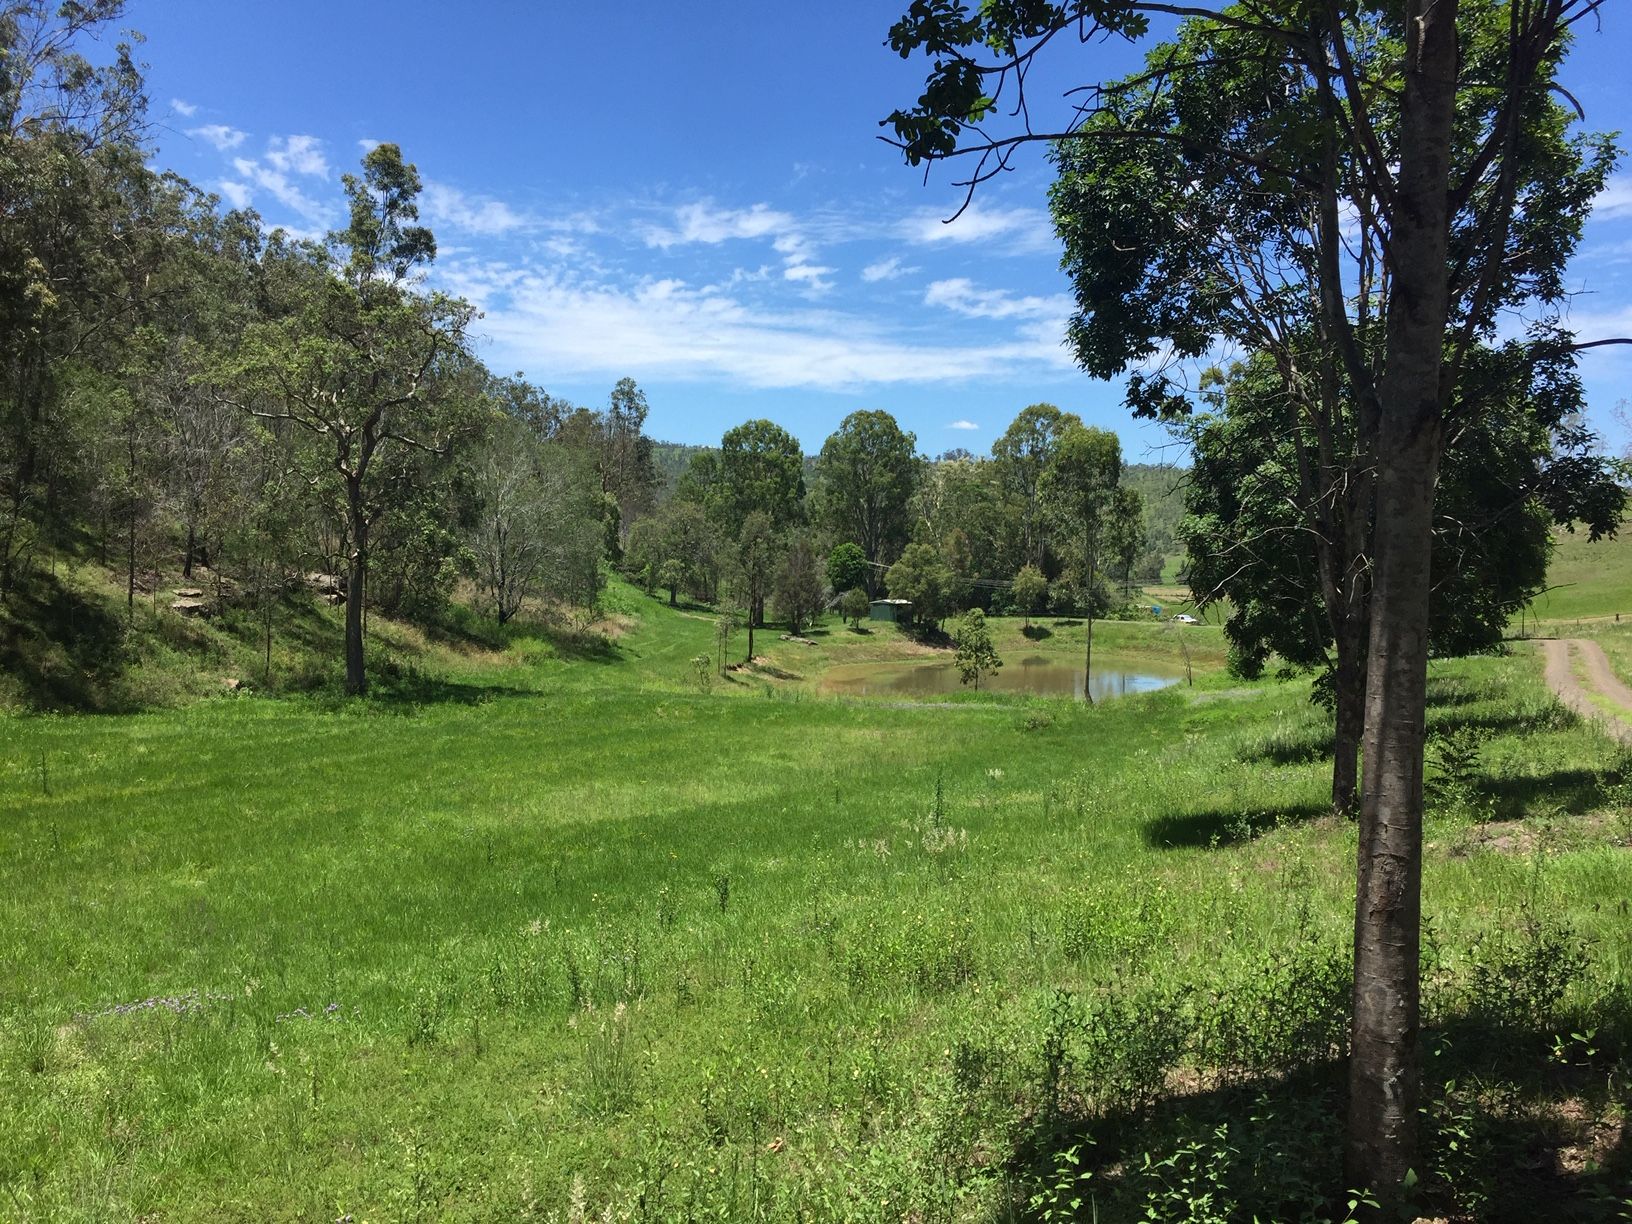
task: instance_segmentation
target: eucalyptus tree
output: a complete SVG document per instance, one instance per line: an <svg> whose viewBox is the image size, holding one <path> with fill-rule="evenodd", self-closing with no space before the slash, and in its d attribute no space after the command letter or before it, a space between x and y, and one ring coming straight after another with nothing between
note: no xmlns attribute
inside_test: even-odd
<svg viewBox="0 0 1632 1224"><path fill-rule="evenodd" d="M346 534L345 687L352 696L366 692L363 621L372 529L382 514L415 491L404 464L381 463L402 449L439 457L476 420L479 397L472 394L466 328L474 312L467 303L418 288L414 274L436 256L432 231L417 224L420 177L395 144L376 145L363 159L362 174L344 176L350 224L332 235L328 249L305 248L281 272L282 312L248 328L232 366L233 400L264 420L287 423L314 436L328 454L314 478L327 479L339 500Z"/></svg>
<svg viewBox="0 0 1632 1224"><path fill-rule="evenodd" d="M997 654L983 610L977 607L969 609L959 620L953 631L955 649L954 664L960 674L960 683L971 684L978 692L982 674L989 674L1002 666L1002 660Z"/></svg>
<svg viewBox="0 0 1632 1224"><path fill-rule="evenodd" d="M477 569L477 582L502 626L533 599L571 589L575 575L601 561L601 523L599 519L599 491L593 469L564 447L538 439L513 418L490 424L470 463L470 491L473 497L473 529L468 538Z"/></svg>
<svg viewBox="0 0 1632 1224"><path fill-rule="evenodd" d="M1120 442L1114 433L1072 422L1056 437L1053 455L1039 483L1040 496L1062 547L1071 557L1084 581L1085 609L1084 699L1092 705L1091 680L1094 608L1100 572L1109 553L1140 519L1138 495L1120 487L1122 462Z"/></svg>
<svg viewBox="0 0 1632 1224"><path fill-rule="evenodd" d="M799 444L785 429L766 419L754 419L727 431L723 436L710 493L715 518L733 533L756 511L765 515L773 532L781 533L805 520L803 459Z"/></svg>
<svg viewBox="0 0 1632 1224"><path fill-rule="evenodd" d="M774 580L772 592L773 603L789 625L790 632L796 635L819 618L826 600L826 593L819 554L809 537L802 534L794 538L785 553Z"/></svg>
<svg viewBox="0 0 1632 1224"><path fill-rule="evenodd" d="M146 242L128 226L130 196L149 178L138 143L146 121L142 78L129 41L117 40L98 63L93 52L125 6L118 0L61 5L44 0L7 0L0 4L0 183L4 183L0 222L0 598L5 598L49 517L66 504L75 475L80 422L71 420L69 393L87 367L109 372L119 364L116 333L134 326L133 301L142 288L124 275L127 241Z"/></svg>
<svg viewBox="0 0 1632 1224"><path fill-rule="evenodd" d="M888 565L908 539L908 506L918 473L914 435L902 431L893 416L882 410L852 412L823 444L815 466L821 482L821 517L836 536L856 542L869 562ZM865 583L870 591L875 587L870 569Z"/></svg>
<svg viewBox="0 0 1632 1224"><path fill-rule="evenodd" d="M1474 342L1492 335L1498 310L1528 301L1546 310L1563 295L1559 255L1575 246L1582 212L1608 169L1608 147L1568 141L1568 117L1554 97L1572 26L1601 7L1602 0L1402 0L1398 3L1175 6L1150 0L1078 0L978 7L951 0L914 5L889 34L900 55L926 49L933 62L923 97L887 119L910 162L971 155L969 190L1009 166L1014 150L1033 140L1053 143L1066 175L1054 201L1080 308L1069 335L1083 368L1106 377L1168 354L1183 359L1206 353L1220 335L1260 348L1256 335L1284 327L1283 311L1313 308L1318 347L1311 364L1287 372L1320 387L1347 380L1371 477L1357 495L1374 509L1373 554L1355 936L1355 983L1346 1168L1350 1185L1371 1186L1391 1209L1399 1204L1415 1154L1421 1071L1418 1056L1422 775L1434 490L1449 431L1447 408ZM1153 50L1146 70L1122 82L1088 81L1055 131L1032 126L1040 106L1020 96L1037 57L1078 38L1147 37L1153 13L1186 17L1177 38ZM1183 398L1165 371L1142 369L1129 378L1129 404L1142 413L1175 410ZM993 130L1001 115L1014 115L1018 130ZM1551 144L1566 160L1534 155ZM1102 187L1080 197L1071 183Z"/></svg>
<svg viewBox="0 0 1632 1224"><path fill-rule="evenodd" d="M1080 419L1048 403L1035 403L1023 409L992 446L993 461L1004 488L1019 504L1022 536L1021 563L1044 567L1045 517L1043 512L1041 488L1044 475L1052 459L1061 433Z"/></svg>
<svg viewBox="0 0 1632 1224"><path fill-rule="evenodd" d="M753 510L747 514L736 537L732 561L733 584L741 599L748 636L746 663L751 663L754 656L754 631L757 623L763 623L763 608L776 574L777 534L768 514L762 510Z"/></svg>

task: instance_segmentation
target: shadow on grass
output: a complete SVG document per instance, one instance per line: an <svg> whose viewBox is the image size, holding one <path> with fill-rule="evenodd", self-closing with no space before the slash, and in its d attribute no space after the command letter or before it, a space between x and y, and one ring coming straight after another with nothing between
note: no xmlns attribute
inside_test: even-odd
<svg viewBox="0 0 1632 1224"><path fill-rule="evenodd" d="M1017 1138L1007 1162L1009 1198L989 1220L1044 1219L1051 1187L1065 1184L1064 1201L1081 1196L1081 1213L1067 1217L1107 1222L1176 1218L1196 1196L1210 1192L1214 1206L1232 1203L1229 1219L1347 1219L1342 1162L1347 1063L1332 1058L1276 1078L1261 1078L1193 1091L1170 1081L1167 1094L1148 1106L1092 1114L1073 1101L1056 1110L1040 1109ZM1559 1068L1523 1057L1548 1044L1549 1034L1504 1034L1499 1060L1436 1057L1425 1070L1425 1114L1418 1167L1425 1170L1412 1191L1404 1219L1477 1219L1488 1224L1588 1224L1621 1218L1632 1187L1632 1124L1622 1113L1607 1064ZM1479 1047L1480 1028L1459 1022L1427 1036L1451 1050ZM1454 1087L1475 1079L1480 1089ZM1061 1160L1073 1148L1076 1164Z"/></svg>
<svg viewBox="0 0 1632 1224"><path fill-rule="evenodd" d="M1042 625L1027 625L1022 627L1021 634L1032 641L1044 640L1053 636L1053 631Z"/></svg>
<svg viewBox="0 0 1632 1224"><path fill-rule="evenodd" d="M0 671L8 675L30 707L45 710L112 711L121 708L112 690L128 665L124 622L104 600L88 598L66 587L52 574L26 574L11 592L7 606L0 608Z"/></svg>
<svg viewBox="0 0 1632 1224"><path fill-rule="evenodd" d="M1142 831L1146 844L1154 848L1217 848L1247 842L1275 829L1308 822L1331 814L1330 805L1320 803L1300 803L1274 806L1253 810L1238 807L1211 809L1193 813L1159 817L1145 824Z"/></svg>
<svg viewBox="0 0 1632 1224"><path fill-rule="evenodd" d="M1581 769L1567 769L1534 776L1479 778L1476 783L1478 790L1496 800L1495 819L1506 820L1522 818L1538 804L1548 804L1569 815L1582 815L1603 806L1609 798L1605 791L1605 778L1597 772Z"/></svg>
<svg viewBox="0 0 1632 1224"><path fill-rule="evenodd" d="M1292 733L1276 732L1260 743L1241 749L1236 758L1245 764L1270 764L1278 766L1299 766L1332 759L1334 749L1332 729L1324 724L1299 728Z"/></svg>

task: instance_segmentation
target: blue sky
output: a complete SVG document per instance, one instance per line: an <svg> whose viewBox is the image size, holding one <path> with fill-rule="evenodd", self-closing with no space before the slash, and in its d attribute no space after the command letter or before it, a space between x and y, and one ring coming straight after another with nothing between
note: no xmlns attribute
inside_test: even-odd
<svg viewBox="0 0 1632 1224"><path fill-rule="evenodd" d="M1071 304L1046 214L1048 171L1040 147L1027 152L1020 170L986 186L956 225L942 224L962 199L945 168L925 179L877 139L879 118L920 91L923 65L899 61L882 42L904 0L772 5L725 0L709 4L335 3L224 4L202 0L131 0L127 23L145 33L158 162L294 231L318 233L341 221L340 177L374 140L395 140L424 176L423 214L440 241L435 280L478 303L482 357L497 371L520 370L554 394L599 406L618 377L634 376L652 402L649 432L666 440L712 444L731 425L762 415L787 426L812 452L851 410L887 408L931 455L959 445L983 453L1021 406L1045 399L1121 433L1128 459L1176 458L1159 431L1128 419L1119 388L1076 372L1059 341ZM1580 336L1632 335L1632 173L1624 165L1598 208L1571 278ZM1566 77L1594 129L1632 129L1632 92L1624 88L1632 11L1611 5L1601 33L1585 32ZM1617 450L1632 440L1613 417L1616 401L1632 397L1632 349L1596 352L1584 364L1594 422ZM1057 68L1087 79L1130 70L1135 53L1117 46L1080 51Z"/></svg>

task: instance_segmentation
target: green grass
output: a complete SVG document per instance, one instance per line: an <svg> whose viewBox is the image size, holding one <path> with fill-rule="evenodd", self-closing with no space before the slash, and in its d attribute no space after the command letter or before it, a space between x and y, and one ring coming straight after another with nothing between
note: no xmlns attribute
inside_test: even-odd
<svg viewBox="0 0 1632 1224"><path fill-rule="evenodd" d="M1557 534L1557 546L1548 569L1549 591L1534 602L1533 617L1544 622L1565 622L1579 620L1614 619L1618 614L1632 620L1632 536L1624 531L1616 537L1591 543L1583 532Z"/></svg>
<svg viewBox="0 0 1632 1224"><path fill-rule="evenodd" d="M1002 1219L1082 1189L1108 1221L1172 1209L1182 1172L1203 1167L1295 1219L1338 1183L1332 1153L1354 849L1353 828L1324 816L1323 724L1301 683L1123 698L1089 711L1069 703L969 700L909 708L817 699L808 683L746 679L697 692L689 660L712 649L712 624L615 587L612 645L570 657L556 644L520 635L506 650L422 655L416 672L365 704L239 696L118 718L11 717L0 733L0 1217L24 1219L437 1219L600 1218ZM1472 1194L1510 1165L1500 1127L1575 1135L1546 1109L1566 1089L1487 1067L1493 1047L1541 1067L1550 1038L1596 1024L1595 1050L1565 1087L1590 1121L1620 1117L1601 1068L1632 983L1632 853L1618 846L1621 783L1597 734L1564 716L1541 689L1534 657L1436 664L1434 727L1472 726L1485 736L1472 798L1432 818L1425 904L1443 970L1429 999L1446 1078L1506 1085L1499 1117L1484 1096L1439 1096L1426 1184ZM1538 956L1563 921L1590 960L1522 1016L1500 1011L1497 1043L1467 1027L1567 957ZM1457 1175L1455 1107L1481 1110L1479 1168ZM1550 1211L1612 1183L1591 1171L1545 1186ZM1164 642L1154 626L1102 627L1129 652ZM775 645L850 660L836 626L820 648ZM1074 1149L1093 1177L1078 1185L1060 1153ZM1493 849L1492 827L1523 843L1525 854Z"/></svg>

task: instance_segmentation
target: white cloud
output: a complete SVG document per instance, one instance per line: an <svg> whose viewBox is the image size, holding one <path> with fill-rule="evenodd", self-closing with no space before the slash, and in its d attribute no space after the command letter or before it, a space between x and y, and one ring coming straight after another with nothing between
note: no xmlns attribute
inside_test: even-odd
<svg viewBox="0 0 1632 1224"><path fill-rule="evenodd" d="M427 219L433 226L439 223L473 234L485 236L500 236L527 224L526 219L501 201L485 197L468 195L457 188L427 179L424 185L422 200Z"/></svg>
<svg viewBox="0 0 1632 1224"><path fill-rule="evenodd" d="M532 268L520 269L501 264L451 261L434 274L450 289L469 298L485 312L482 330L502 355L502 362L552 377L602 376L614 370L640 377L719 379L752 389L795 388L841 389L907 383L945 383L1044 370L1057 374L1071 367L1058 338L1028 325L1013 336L986 343L924 342L853 314L813 309L768 308L740 299L721 286L698 288L678 279L649 280L627 287Z"/></svg>
<svg viewBox="0 0 1632 1224"><path fill-rule="evenodd" d="M809 294L820 294L832 289L832 282L825 278L835 270L830 267L821 266L800 262L796 262L785 267L783 273L784 280L803 285Z"/></svg>
<svg viewBox="0 0 1632 1224"><path fill-rule="evenodd" d="M171 108L183 117L190 118L197 114L198 107L194 104L190 103L178 98L171 98L170 103Z"/></svg>
<svg viewBox="0 0 1632 1224"><path fill-rule="evenodd" d="M287 137L273 137L269 142L266 159L278 172L317 177L328 177L330 170L322 149L322 142L318 137L307 135L292 135Z"/></svg>
<svg viewBox="0 0 1632 1224"><path fill-rule="evenodd" d="M1632 216L1632 176L1622 175L1609 179L1601 193L1595 198L1591 215L1593 220L1606 220Z"/></svg>
<svg viewBox="0 0 1632 1224"><path fill-rule="evenodd" d="M782 241L791 238L795 222L790 215L760 203L746 209L720 209L707 202L683 205L675 211L675 225L671 227L648 227L644 235L646 244L667 250L671 246L698 243L714 245L729 240L755 239L775 235Z"/></svg>
<svg viewBox="0 0 1632 1224"><path fill-rule="evenodd" d="M380 146L383 142L379 140L371 138L361 138L356 142L362 153L367 154L371 152L376 148Z"/></svg>
<svg viewBox="0 0 1632 1224"><path fill-rule="evenodd" d="M924 296L924 305L944 308L969 318L1055 320L1062 321L1072 313L1073 303L1067 295L1033 296L1015 296L1002 289L977 289L969 279L960 277L936 281L929 285Z"/></svg>
<svg viewBox="0 0 1632 1224"><path fill-rule="evenodd" d="M997 253L1023 253L1050 249L1054 243L1053 232L1046 214L1040 210L1024 208L1006 209L982 206L977 203L964 210L955 220L948 221L943 213L933 210L918 211L900 224L899 231L907 240L920 244L956 243L984 243Z"/></svg>
<svg viewBox="0 0 1632 1224"><path fill-rule="evenodd" d="M252 197L252 192L249 186L240 182L228 180L223 180L217 184L218 192L235 208L244 208L248 206Z"/></svg>
<svg viewBox="0 0 1632 1224"><path fill-rule="evenodd" d="M861 274L863 281L870 284L895 279L915 269L904 267L900 256L891 256L870 264L863 268Z"/></svg>
<svg viewBox="0 0 1632 1224"><path fill-rule="evenodd" d="M232 163L237 176L251 186L267 192L282 205L297 213L309 222L320 223L327 221L333 215L327 206L307 195L282 172L249 159L239 158Z"/></svg>
<svg viewBox="0 0 1632 1224"><path fill-rule="evenodd" d="M974 431L980 428L977 423L964 419L960 419L947 424L946 428L963 431Z"/></svg>
<svg viewBox="0 0 1632 1224"><path fill-rule="evenodd" d="M237 148L243 143L247 135L244 131L222 124L211 124L187 130L187 135L202 139L214 147L217 151L226 152Z"/></svg>

